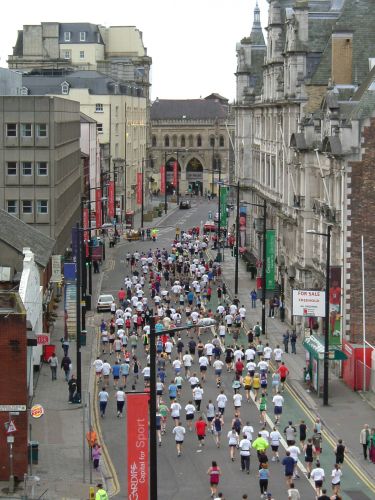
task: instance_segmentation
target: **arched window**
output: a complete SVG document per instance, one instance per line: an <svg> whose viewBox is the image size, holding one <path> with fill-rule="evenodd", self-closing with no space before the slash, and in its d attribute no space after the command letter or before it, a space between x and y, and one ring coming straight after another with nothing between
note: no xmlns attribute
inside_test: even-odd
<svg viewBox="0 0 375 500"><path fill-rule="evenodd" d="M173 135L172 140L173 147L177 147L177 135Z"/></svg>
<svg viewBox="0 0 375 500"><path fill-rule="evenodd" d="M193 136L191 135L189 135L188 139L188 143L189 147L191 147L192 148L194 144Z"/></svg>
<svg viewBox="0 0 375 500"><path fill-rule="evenodd" d="M210 147L215 147L215 138L214 136L210 136Z"/></svg>
<svg viewBox="0 0 375 500"><path fill-rule="evenodd" d="M165 147L169 147L170 143L169 137L167 134L164 138L164 145Z"/></svg>
<svg viewBox="0 0 375 500"><path fill-rule="evenodd" d="M153 135L152 138L152 147L156 147L157 145L157 139L155 135Z"/></svg>
<svg viewBox="0 0 375 500"><path fill-rule="evenodd" d="M181 147L185 147L186 142L185 140L185 136L183 135L182 134L180 141Z"/></svg>
<svg viewBox="0 0 375 500"><path fill-rule="evenodd" d="M219 145L220 147L224 147L224 136L220 135L219 140Z"/></svg>
<svg viewBox="0 0 375 500"><path fill-rule="evenodd" d="M200 135L198 135L197 138L197 147L202 147L202 139Z"/></svg>

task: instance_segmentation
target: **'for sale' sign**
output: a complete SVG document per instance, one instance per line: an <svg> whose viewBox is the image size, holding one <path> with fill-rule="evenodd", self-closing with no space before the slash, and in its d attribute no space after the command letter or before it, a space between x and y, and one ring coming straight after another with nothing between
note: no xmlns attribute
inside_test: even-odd
<svg viewBox="0 0 375 500"><path fill-rule="evenodd" d="M325 291L313 290L293 290L293 315L297 316L312 317L325 317Z"/></svg>

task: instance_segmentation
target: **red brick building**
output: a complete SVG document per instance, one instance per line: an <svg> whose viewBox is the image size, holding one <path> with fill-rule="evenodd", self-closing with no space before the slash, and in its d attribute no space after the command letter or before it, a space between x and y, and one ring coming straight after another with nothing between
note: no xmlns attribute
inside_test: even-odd
<svg viewBox="0 0 375 500"><path fill-rule="evenodd" d="M9 420L9 414L6 410L12 405L27 407L27 345L26 322L26 312L18 293L12 292L1 292L0 297L0 349L3 375L0 393L0 446L0 480L7 480L9 476L9 447L4 424ZM27 471L27 428L28 416L27 411L20 411L19 415L11 416L17 430L14 434L13 455L13 475L21 480Z"/></svg>

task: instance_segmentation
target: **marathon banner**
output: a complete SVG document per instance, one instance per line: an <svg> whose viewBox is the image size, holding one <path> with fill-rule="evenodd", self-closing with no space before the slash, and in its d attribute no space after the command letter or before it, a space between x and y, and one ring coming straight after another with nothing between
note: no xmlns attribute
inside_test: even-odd
<svg viewBox="0 0 375 500"><path fill-rule="evenodd" d="M148 423L149 417L148 413L149 407L149 394L145 393L127 393L126 397L127 407L127 474L128 496L128 500L149 499L149 434Z"/></svg>
<svg viewBox="0 0 375 500"><path fill-rule="evenodd" d="M165 167L166 169L165 165L162 165L160 168L160 192L161 194L165 194L165 187L166 189L165 182L165 173L166 175Z"/></svg>
<svg viewBox="0 0 375 500"><path fill-rule="evenodd" d="M224 186L220 186L220 227L222 228L226 228L227 226L227 206L228 188Z"/></svg>
<svg viewBox="0 0 375 500"><path fill-rule="evenodd" d="M275 249L276 251L275 244L275 230L267 230L266 233L266 290L270 290L275 291L275 266L276 254Z"/></svg>
<svg viewBox="0 0 375 500"><path fill-rule="evenodd" d="M176 160L173 164L173 181L172 181L175 188L177 189L178 183L178 164Z"/></svg>
<svg viewBox="0 0 375 500"><path fill-rule="evenodd" d="M329 301L329 341L330 345L334 345L341 344L341 321L342 317L341 310L341 296L342 292L341 285L341 266L330 266L330 278Z"/></svg>
<svg viewBox="0 0 375 500"><path fill-rule="evenodd" d="M114 218L115 214L115 181L109 181L108 188L108 216L111 221Z"/></svg>
<svg viewBox="0 0 375 500"><path fill-rule="evenodd" d="M101 197L102 199L102 193L101 188L97 188L95 191L95 206L96 228L100 228L102 224L102 202Z"/></svg>
<svg viewBox="0 0 375 500"><path fill-rule="evenodd" d="M136 200L137 204L142 204L143 192L143 174L141 173L137 173L137 177L136 194Z"/></svg>
<svg viewBox="0 0 375 500"><path fill-rule="evenodd" d="M84 237L83 235L85 250L85 256L88 257L89 255L89 238L90 240L88 228L89 228L89 211L87 207L83 208L83 225L84 233L83 231Z"/></svg>

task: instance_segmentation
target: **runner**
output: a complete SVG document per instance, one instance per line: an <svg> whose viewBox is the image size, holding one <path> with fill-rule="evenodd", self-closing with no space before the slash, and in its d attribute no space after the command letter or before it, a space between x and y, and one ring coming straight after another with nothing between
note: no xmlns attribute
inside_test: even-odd
<svg viewBox="0 0 375 500"><path fill-rule="evenodd" d="M227 435L230 454L230 459L231 457L232 463L235 459L235 450L236 448L239 444L239 438L235 428L232 428L228 433Z"/></svg>
<svg viewBox="0 0 375 500"><path fill-rule="evenodd" d="M220 480L220 476L221 472L220 467L217 466L217 462L212 460L212 464L210 468L208 469L207 474L208 474L210 478L210 482L211 498L213 498L216 496L217 492L218 485Z"/></svg>
<svg viewBox="0 0 375 500"><path fill-rule="evenodd" d="M199 447L203 447L205 443L204 440L205 440L207 424L206 421L204 421L202 416L199 416L198 420L196 421L195 426L197 436L199 443Z"/></svg>
<svg viewBox="0 0 375 500"><path fill-rule="evenodd" d="M176 445L177 452L177 456L180 457L182 452L182 446L183 444L186 431L184 427L181 425L177 423L172 432L174 434Z"/></svg>

